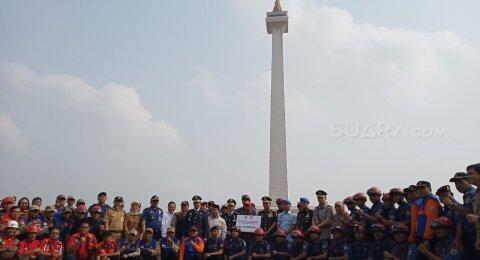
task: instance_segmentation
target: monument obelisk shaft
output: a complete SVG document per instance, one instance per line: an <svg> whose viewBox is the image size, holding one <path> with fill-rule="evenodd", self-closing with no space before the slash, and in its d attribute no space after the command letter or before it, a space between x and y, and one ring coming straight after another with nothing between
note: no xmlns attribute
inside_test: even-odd
<svg viewBox="0 0 480 260"><path fill-rule="evenodd" d="M283 33L288 33L288 19L287 12L282 10L279 1L277 0L273 12L267 12L266 22L268 34L272 34L272 54L271 77L271 103L270 126L270 146L269 169L269 194L272 199L283 198L288 198L287 162L286 144L285 109L284 82L283 51Z"/></svg>

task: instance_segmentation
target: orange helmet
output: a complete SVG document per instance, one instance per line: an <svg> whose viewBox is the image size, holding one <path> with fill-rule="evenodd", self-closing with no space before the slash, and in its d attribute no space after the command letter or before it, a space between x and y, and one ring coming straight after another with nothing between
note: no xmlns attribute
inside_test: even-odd
<svg viewBox="0 0 480 260"><path fill-rule="evenodd" d="M366 194L362 192L359 192L357 193L353 196L354 201L355 200L367 200L367 196Z"/></svg>
<svg viewBox="0 0 480 260"><path fill-rule="evenodd" d="M367 190L367 194L370 195L382 195L382 193L379 187L371 187L371 188Z"/></svg>

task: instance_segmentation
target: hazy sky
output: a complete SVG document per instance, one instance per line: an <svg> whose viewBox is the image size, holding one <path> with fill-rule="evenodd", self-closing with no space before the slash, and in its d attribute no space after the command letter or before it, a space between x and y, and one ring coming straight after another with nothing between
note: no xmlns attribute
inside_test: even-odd
<svg viewBox="0 0 480 260"><path fill-rule="evenodd" d="M169 200L180 201L199 193L205 200L221 201L247 193L258 203L260 197L268 192L268 152L271 39L266 33L265 12L272 9L274 0L192 1L0 1L0 195L41 196L50 204L58 193L80 197L93 201L99 191L107 191L112 199L117 194L131 200L147 201L152 194L158 194L164 206ZM287 140L290 199L296 202L301 195L313 199L315 190L324 189L329 193L331 203L377 184L384 190L397 186L403 187L422 179L430 180L435 187L446 183L453 173L464 170L466 165L479 161L478 148L480 77L480 22L478 1L309 1L284 1L284 9L289 11L289 32L284 38L286 90Z"/></svg>

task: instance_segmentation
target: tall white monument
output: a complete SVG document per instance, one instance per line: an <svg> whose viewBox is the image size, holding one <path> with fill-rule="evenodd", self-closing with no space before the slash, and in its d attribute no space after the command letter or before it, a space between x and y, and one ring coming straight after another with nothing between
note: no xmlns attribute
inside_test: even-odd
<svg viewBox="0 0 480 260"><path fill-rule="evenodd" d="M272 34L272 54L271 77L271 103L270 126L270 147L269 170L269 194L272 199L283 198L288 198L287 164L286 145L285 112L284 81L283 52L283 33L288 33L288 20L287 11L282 11L280 1L276 0L274 8L272 12L267 12L266 22L268 34Z"/></svg>

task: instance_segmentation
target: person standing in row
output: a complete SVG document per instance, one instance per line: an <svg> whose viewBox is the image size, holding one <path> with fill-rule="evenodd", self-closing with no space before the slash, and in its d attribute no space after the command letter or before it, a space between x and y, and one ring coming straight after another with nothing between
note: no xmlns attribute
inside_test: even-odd
<svg viewBox="0 0 480 260"><path fill-rule="evenodd" d="M186 220L186 214L189 209L189 202L187 201L182 201L181 204L180 212L176 212L173 217L172 220L171 226L175 228L175 235L178 240L182 240L184 237L184 232Z"/></svg>
<svg viewBox="0 0 480 260"><path fill-rule="evenodd" d="M111 208L106 202L107 200L107 196L106 192L100 192L97 196L97 203L94 204L89 207L89 213L95 206L99 206L101 209L102 210L101 215L103 216L108 209Z"/></svg>
<svg viewBox="0 0 480 260"><path fill-rule="evenodd" d="M297 221L296 225L299 230L306 234L312 224L313 220L313 214L314 216L313 210L309 209L309 200L306 198L300 198L299 205L299 211L297 215Z"/></svg>
<svg viewBox="0 0 480 260"><path fill-rule="evenodd" d="M161 237L161 229L163 217L163 211L162 209L158 207L159 201L159 199L157 195L155 195L151 197L150 203L150 207L144 209L142 213L142 217L143 225L145 229L150 228L153 232L153 239L157 241L160 241Z"/></svg>
<svg viewBox="0 0 480 260"><path fill-rule="evenodd" d="M227 202L227 208L226 210L221 216L226 222L228 233L236 224L236 223L238 212L235 210L236 202L234 199L228 199Z"/></svg>
<svg viewBox="0 0 480 260"><path fill-rule="evenodd" d="M270 243L272 243L273 242L276 229L277 219L277 213L273 210L271 208L272 199L267 196L265 196L261 198L263 206L264 209L258 212L258 215L261 216L261 223L260 227L264 230L266 234L264 239Z"/></svg>
<svg viewBox="0 0 480 260"><path fill-rule="evenodd" d="M224 219L220 217L220 206L216 204L214 204L211 209L211 215L208 216L208 221L209 229L210 229L215 226L217 226L219 230L221 239L226 239L227 229L226 223Z"/></svg>
<svg viewBox="0 0 480 260"><path fill-rule="evenodd" d="M124 209L124 201L122 197L118 196L114 200L114 206L106 211L103 219L105 226L105 231L110 231L112 238L118 241L122 236L123 231L124 227L124 224L126 213Z"/></svg>
<svg viewBox="0 0 480 260"><path fill-rule="evenodd" d="M201 205L202 199L199 195L192 196L193 209L188 210L185 216L186 220L184 232L184 236L187 237L190 231L190 228L195 227L197 228L198 235L201 237L206 237L208 234L208 213L200 209Z"/></svg>
<svg viewBox="0 0 480 260"><path fill-rule="evenodd" d="M331 239L330 227L334 211L332 206L327 204L327 193L322 190L317 190L316 194L319 205L315 208L314 213L314 218L313 223L320 228L320 239Z"/></svg>
<svg viewBox="0 0 480 260"><path fill-rule="evenodd" d="M124 237L128 236L130 231L134 229L137 233L137 239L141 239L142 235L143 237L143 232L145 228L143 225L143 223L140 210L141 210L141 203L137 201L133 201L130 208L130 212L126 214L125 220L124 223Z"/></svg>
<svg viewBox="0 0 480 260"><path fill-rule="evenodd" d="M167 211L164 215L162 221L162 238L165 238L168 228L172 227L172 220L176 209L176 205L175 202L171 201L170 201L167 206Z"/></svg>

